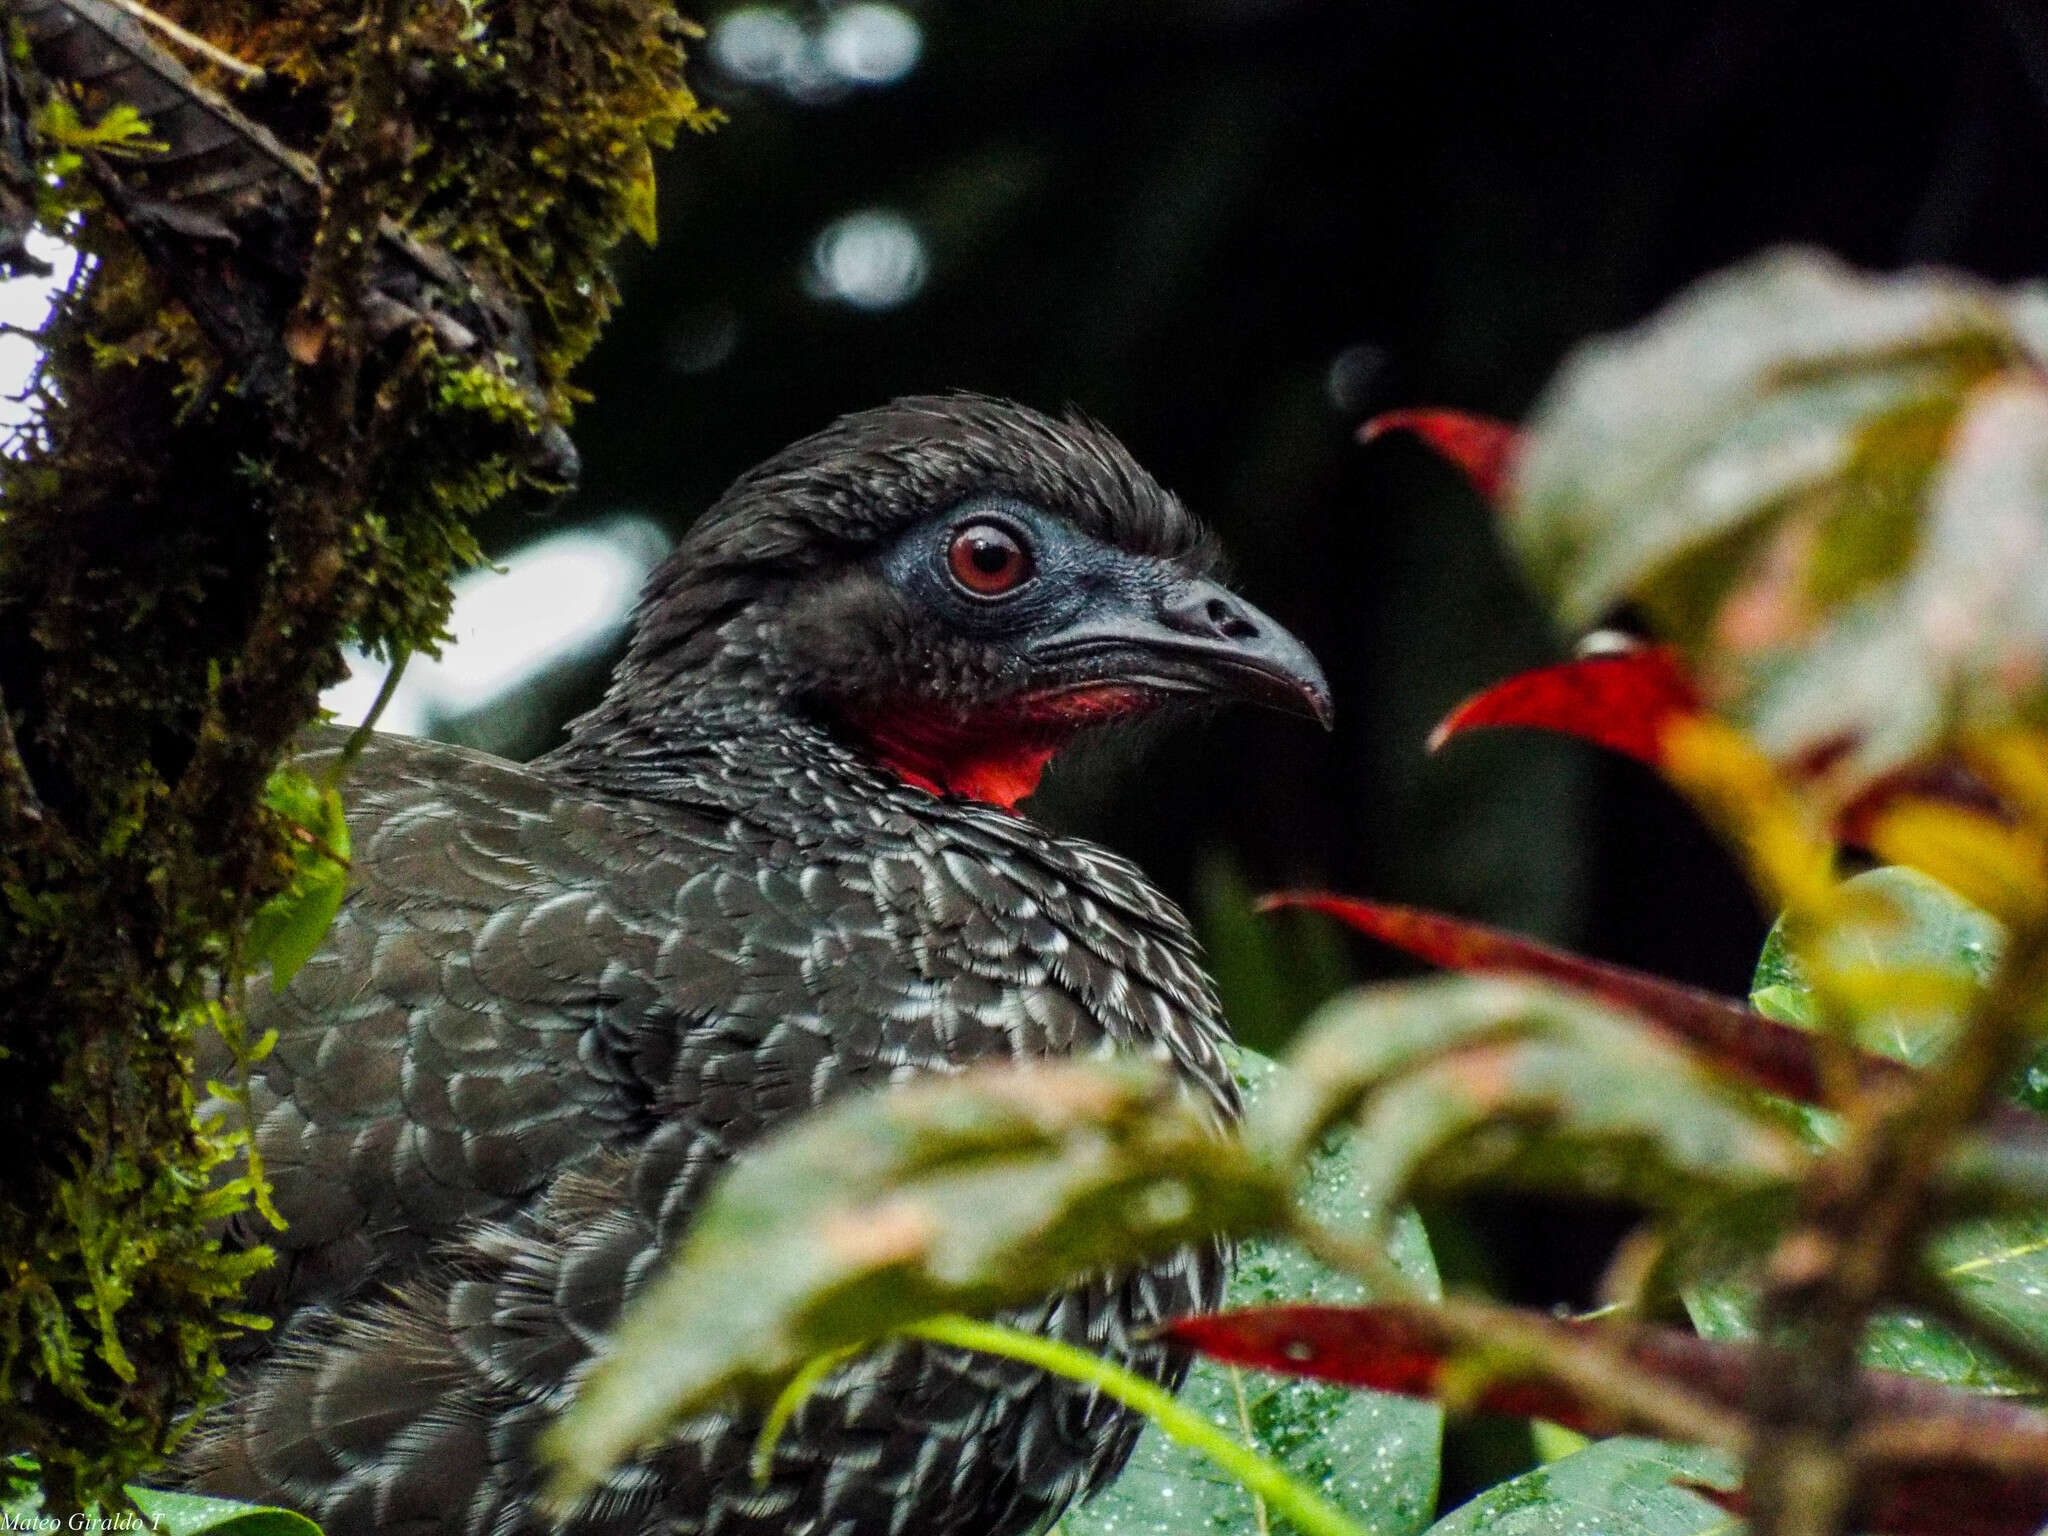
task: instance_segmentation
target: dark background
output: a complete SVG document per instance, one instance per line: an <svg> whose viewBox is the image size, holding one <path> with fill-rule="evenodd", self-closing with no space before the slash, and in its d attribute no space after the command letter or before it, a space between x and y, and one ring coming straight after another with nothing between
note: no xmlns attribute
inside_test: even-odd
<svg viewBox="0 0 2048 1536"><path fill-rule="evenodd" d="M1636 320L1691 278L1778 241L1814 242L1870 267L1937 260L2008 280L2041 271L2048 228L2048 19L2030 0L1919 3L1487 4L1416 0L902 0L923 35L917 67L894 84L832 90L742 81L704 52L699 88L732 119L716 136L684 142L663 166L660 246L624 255L624 309L580 380L594 395L576 430L588 471L567 520L638 509L679 530L741 469L836 415L905 392L964 386L1097 415L1225 536L1244 591L1309 641L1336 685L1341 719L1330 737L1281 719L1235 717L1059 772L1037 813L1129 852L1205 921L1245 1034L1270 1047L1333 975L1392 975L1387 958L1297 930L1264 955L1241 889L1308 883L1445 907L1726 991L1742 991L1765 921L1703 831L1645 772L1561 739L1485 733L1427 757L1427 727L1466 692L1563 651L1493 545L1485 511L1451 474L1409 443L1356 444L1358 422L1391 405L1450 404L1519 417L1572 343ZM1446 1265L1522 1300L1584 1302L1615 1224L1614 1214L1523 1202L1438 1216ZM927 242L929 280L907 303L872 313L816 296L805 276L821 229L865 207L895 210ZM1474 1458L1516 1450L1459 1446L1451 1480L1487 1475ZM832 6L776 7L815 34ZM500 548L536 531L509 518L493 530Z"/></svg>

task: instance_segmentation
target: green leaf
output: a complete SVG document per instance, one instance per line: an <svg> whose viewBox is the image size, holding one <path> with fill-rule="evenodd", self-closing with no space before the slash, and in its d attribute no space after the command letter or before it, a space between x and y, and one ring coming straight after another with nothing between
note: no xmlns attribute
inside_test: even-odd
<svg viewBox="0 0 2048 1536"><path fill-rule="evenodd" d="M305 1516L286 1509L129 1485L125 1490L148 1524L138 1524L133 1528L163 1536L322 1536L319 1526ZM89 1528L85 1525L71 1526L46 1513L38 1488L32 1498L10 1497L0 1504L0 1517L6 1530L30 1532ZM90 1506L85 1519L105 1523L92 1525L91 1529L118 1530L121 1515L108 1516L103 1506Z"/></svg>
<svg viewBox="0 0 2048 1536"><path fill-rule="evenodd" d="M2035 1339L2048 1339L2048 1303L2026 1296L2027 1288L2048 1296L2048 1223L2021 1232L2008 1228L1954 1234L1941 1245L1937 1264L1980 1310L2001 1314ZM2010 1396L2037 1396L2039 1387L1991 1353L1948 1328L1908 1312L1886 1312L1871 1319L1860 1358L1866 1366L1905 1373L1963 1389ZM1682 1291L1688 1315L1703 1338L1726 1340L1746 1338L1754 1333L1756 1287L1751 1274L1702 1280Z"/></svg>
<svg viewBox="0 0 2048 1536"><path fill-rule="evenodd" d="M1781 249L1702 280L1634 331L1584 345L1564 364L1534 415L1515 478L1517 513L1508 531L1531 573L1570 625L1584 627L1700 547L1849 472L1866 424L1907 403L1955 393L1959 384L2019 349L1995 292L1947 277L1865 278L1820 253Z"/></svg>
<svg viewBox="0 0 2048 1536"><path fill-rule="evenodd" d="M1531 1420L1529 1426L1531 1439L1539 1459L1546 1464L1558 1461L1582 1451L1593 1443L1586 1435L1568 1427L1545 1420Z"/></svg>
<svg viewBox="0 0 2048 1536"><path fill-rule="evenodd" d="M2003 292L1949 273L1867 277L1813 252L1779 250L1700 283L1635 331L1583 347L1564 367L1532 422L1504 532L1566 626L1582 629L1622 604L1634 604L1688 654L1706 694L1780 761L1827 762L1826 781L1845 797L1884 772L1937 749L1957 724L1991 728L2048 714L2048 438L2048 387L2038 358L2048 300L2036 291Z"/></svg>
<svg viewBox="0 0 2048 1536"><path fill-rule="evenodd" d="M1188 1409L1164 1387L1100 1354L1031 1330L955 1315L933 1318L906 1327L905 1334L943 1344L1012 1359L1086 1385L1136 1411L1176 1441L1195 1449L1265 1502L1275 1518L1283 1517L1305 1536L1377 1536L1319 1492L1247 1446L1240 1439Z"/></svg>
<svg viewBox="0 0 2048 1536"><path fill-rule="evenodd" d="M1952 1036L1958 1017L1993 973L2005 940L2000 924L1928 876L1908 868L1890 867L1867 872L1845 883L1850 910L1826 937L1828 970L1850 982L1871 1005L1856 1024L1859 1044L1910 1064L1924 1065L1935 1058ZM1779 1020L1811 1029L1819 1018L1807 971L1789 945L1782 920L1767 935L1754 976L1751 1005Z"/></svg>
<svg viewBox="0 0 2048 1536"><path fill-rule="evenodd" d="M1692 1481L1719 1488L1734 1488L1740 1475L1729 1459L1714 1452L1628 1437L1604 1440L1489 1489L1430 1527L1430 1536L1736 1536L1743 1523L1696 1494L1674 1485L1674 1481Z"/></svg>
<svg viewBox="0 0 2048 1536"><path fill-rule="evenodd" d="M1405 1536L1426 1526L1434 1508L1439 1471L1442 1411L1433 1404L1294 1378L1272 1377L1198 1359L1190 1371L1180 1402L1281 1465L1386 1536ZM1244 1536L1290 1529L1269 1517L1264 1527L1251 1495L1207 1461L1148 1426L1119 1480L1061 1521L1061 1536ZM1331 1271L1280 1240L1256 1238L1242 1244L1225 1305L1236 1308L1294 1301L1353 1303L1371 1299L1359 1280ZM1375 1200L1359 1171L1355 1142L1338 1137L1315 1154L1301 1198L1310 1216L1337 1230L1368 1226L1374 1218ZM1438 1293L1436 1270L1419 1220L1405 1211L1393 1223L1390 1253L1395 1265L1431 1296ZM1262 1056L1242 1050L1235 1065L1249 1105L1255 1109L1273 1089L1277 1068Z"/></svg>
<svg viewBox="0 0 2048 1536"><path fill-rule="evenodd" d="M544 1443L566 1500L676 1418L737 1393L765 1404L811 1359L944 1312L982 1313L1038 1300L1091 1272L1149 1260L1212 1234L1243 1236L1283 1224L1289 1192L1154 1063L1128 1059L993 1066L840 1101L765 1142L724 1174L676 1255L633 1303L575 1404Z"/></svg>
<svg viewBox="0 0 2048 1536"><path fill-rule="evenodd" d="M1632 1199L1657 1207L1685 1205L1782 1183L1796 1167L1801 1154L1781 1131L1758 1118L1739 1094L1680 1050L1652 1036L1632 1019L1559 988L1527 981L1449 977L1362 990L1342 997L1315 1015L1285 1062L1290 1072L1248 1125L1247 1140L1276 1167L1290 1166L1341 1120L1354 1119L1362 1170L1373 1186L1397 1198L1485 1181Z"/></svg>
<svg viewBox="0 0 2048 1536"><path fill-rule="evenodd" d="M164 142L152 138L150 125L132 104L122 103L110 107L95 123L85 124L72 103L61 94L51 94L37 113L36 128L53 141L73 149L89 149L115 155L162 154L168 148Z"/></svg>
<svg viewBox="0 0 2048 1536"><path fill-rule="evenodd" d="M130 1485L124 1491L151 1525L140 1527L167 1536L322 1536L315 1522L293 1511L231 1500ZM38 1464L33 1457L19 1454L6 1458L0 1483L0 1530L53 1532L74 1528L46 1512ZM86 1521L108 1520L103 1507L95 1505L84 1511Z"/></svg>
<svg viewBox="0 0 2048 1536"><path fill-rule="evenodd" d="M245 957L253 966L269 966L273 991L281 991L318 948L345 898L351 848L343 805L336 789L323 789L300 770L287 766L273 775L266 791L266 804L288 824L292 841L292 876L285 889L263 904L252 917L245 943Z"/></svg>
<svg viewBox="0 0 2048 1536"><path fill-rule="evenodd" d="M43 1515L44 1498L39 1464L34 1458L22 1453L14 1453L0 1463L0 1528L27 1530Z"/></svg>
<svg viewBox="0 0 2048 1536"><path fill-rule="evenodd" d="M1934 1059L1954 1032L1959 1014L1996 967L2004 935L1995 921L1928 877L1910 869L1885 867L1848 881L1852 915L1826 937L1828 967L1873 1004L1857 1025L1864 1045L1915 1065ZM1968 1306L1994 1317L2026 1336L2048 1346L2048 1216L1970 1221L1951 1227L1932 1243L1931 1261ZM2039 1387L1949 1328L1904 1312L1874 1318L1865 1340L1864 1363L1977 1390L2016 1394L2036 1392ZM1818 1014L1806 970L1787 942L1781 921L1768 936L1755 974L1754 1006L1783 1020L1811 1028ZM1726 1270L1688 1285L1682 1294L1697 1330L1708 1338L1738 1338L1752 1332L1755 1285L1749 1275ZM2048 1073L2038 1061L2014 1087L2017 1097L2039 1109ZM1802 1109L1802 1124L1816 1144L1828 1144L1837 1132L1829 1115Z"/></svg>
<svg viewBox="0 0 2048 1536"><path fill-rule="evenodd" d="M132 1486L127 1490L139 1510L155 1522L155 1530L165 1536L320 1536L320 1528L305 1516L279 1508L252 1505L235 1501Z"/></svg>

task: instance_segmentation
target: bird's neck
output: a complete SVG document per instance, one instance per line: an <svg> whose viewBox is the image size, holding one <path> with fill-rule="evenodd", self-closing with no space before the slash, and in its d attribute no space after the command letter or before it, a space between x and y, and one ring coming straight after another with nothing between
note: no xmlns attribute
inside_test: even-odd
<svg viewBox="0 0 2048 1536"><path fill-rule="evenodd" d="M1064 743L1021 736L978 738L975 734L950 731L940 724L907 713L881 722L868 731L863 744L880 765L911 786L934 795L954 795L987 803L1010 811L1035 791L1045 767Z"/></svg>
<svg viewBox="0 0 2048 1536"><path fill-rule="evenodd" d="M798 708L760 677L730 685L708 678L699 686L619 693L572 726L571 740L548 758L557 768L616 792L661 799L654 786L685 775L698 786L706 780L701 768L715 764L717 780L744 786L751 766L779 780L795 759L827 777L892 781L924 796L970 800L1011 812L1036 789L1047 764L1090 725L1137 712L1143 702L1132 690L1108 686L972 711L884 703L830 713Z"/></svg>
<svg viewBox="0 0 2048 1536"><path fill-rule="evenodd" d="M773 629L752 605L721 620L640 632L599 708L571 724L569 742L548 757L552 765L592 784L612 788L715 763L720 777L746 778L751 769L781 774L793 753L827 776L871 781L878 777L937 800L968 800L1012 813L1036 790L1047 764L1078 735L1093 724L1142 712L1148 702L1139 690L1109 683L976 705L882 697L830 706L805 703L802 684L782 669Z"/></svg>
<svg viewBox="0 0 2048 1536"><path fill-rule="evenodd" d="M852 712L845 729L862 750L905 783L934 795L964 797L1014 812L1019 802L1034 792L1048 763L1088 726L1134 712L1139 702L1131 690L1108 686L1026 703L1012 703L967 713L897 704Z"/></svg>

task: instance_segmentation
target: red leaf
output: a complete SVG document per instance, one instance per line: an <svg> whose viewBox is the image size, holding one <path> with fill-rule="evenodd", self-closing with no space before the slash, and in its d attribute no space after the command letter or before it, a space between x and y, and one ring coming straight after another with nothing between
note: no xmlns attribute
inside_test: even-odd
<svg viewBox="0 0 2048 1536"><path fill-rule="evenodd" d="M1182 1345L1225 1363L1408 1396L1431 1397L1459 1382L1444 1379L1460 1355L1453 1337L1426 1309L1396 1305L1338 1306L1292 1304L1183 1317L1167 1325L1165 1332ZM1588 1407L1569 1387L1537 1374L1496 1374L1482 1381L1468 1405L1477 1411L1547 1419L1588 1434L1620 1433L1633 1426ZM1716 1346L1683 1334L1644 1331L1654 1344L1697 1345L1678 1364L1686 1384L1703 1396L1739 1405L1746 1382L1736 1346ZM1661 1374L1678 1374L1643 1358L1636 1362ZM1582 1330L1587 1326L1558 1323L1545 1326ZM1730 1379L1707 1380L1716 1372Z"/></svg>
<svg viewBox="0 0 2048 1536"><path fill-rule="evenodd" d="M1592 960L1503 930L1418 909L1319 892L1279 892L1260 899L1260 910L1297 909L1322 913L1429 964L1457 971L1530 977L1564 985L1635 1016L1724 1071L1765 1090L1811 1104L1825 1101L1813 1036L1727 998L1623 966ZM2019 1104L2005 1103L1992 1109L1986 1129L2005 1148L2048 1159L2048 1122ZM1855 1058L1864 1084L1901 1081L1915 1076L1915 1068L1875 1052L1859 1051Z"/></svg>
<svg viewBox="0 0 2048 1536"><path fill-rule="evenodd" d="M1812 1036L1733 1000L1618 965L1595 961L1498 929L1416 909L1314 892L1285 892L1264 898L1262 908L1296 908L1321 912L1428 963L1454 970L1531 977L1561 983L1642 1018L1664 1035L1704 1055L1716 1065L1767 1090L1810 1103L1821 1098L1821 1079ZM1911 1069L1871 1053L1863 1064L1871 1077L1900 1077Z"/></svg>
<svg viewBox="0 0 2048 1536"><path fill-rule="evenodd" d="M1383 413L1366 422L1358 433L1360 442L1370 443L1393 431L1411 432L1463 472L1476 491L1488 501L1499 506L1523 439L1518 428L1492 418L1453 410L1437 409L1406 409Z"/></svg>
<svg viewBox="0 0 2048 1536"><path fill-rule="evenodd" d="M1462 703L1431 733L1428 746L1434 751L1460 732L1484 726L1526 726L1553 730L1580 737L1655 766L1661 761L1663 733L1675 719L1700 713L1701 705L1697 691L1670 648L1649 646L1626 652L1591 656L1521 674L1501 682Z"/></svg>
<svg viewBox="0 0 2048 1536"><path fill-rule="evenodd" d="M1903 1432L1889 1436L1895 1450L1867 1462L1860 1481L1864 1526L1904 1536L2032 1536L2048 1518L2048 1415L2008 1400L1991 1398L1901 1374L1866 1370L1858 1373L1857 1406L1865 1427L1886 1426ZM1455 1338L1426 1305L1342 1307L1291 1305L1181 1318L1164 1330L1176 1342L1226 1363L1412 1396L1440 1396L1448 1389L1477 1411L1544 1418L1591 1435L1641 1432L1655 1427L1588 1401L1570 1386L1533 1368L1477 1376L1448 1372L1462 1363ZM1556 1322L1529 1316L1530 1326L1603 1341L1637 1370L1731 1411L1745 1410L1761 1361L1754 1345L1705 1340L1673 1330L1628 1325Z"/></svg>

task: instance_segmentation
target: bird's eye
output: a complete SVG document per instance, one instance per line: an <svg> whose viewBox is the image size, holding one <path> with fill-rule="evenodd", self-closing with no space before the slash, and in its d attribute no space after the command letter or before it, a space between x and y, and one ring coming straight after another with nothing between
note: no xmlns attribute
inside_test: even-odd
<svg viewBox="0 0 2048 1536"><path fill-rule="evenodd" d="M1035 571L1031 555L1019 538L1004 526L991 522L974 522L955 533L948 550L948 566L954 580L968 592L983 599L1006 595L1024 584Z"/></svg>

